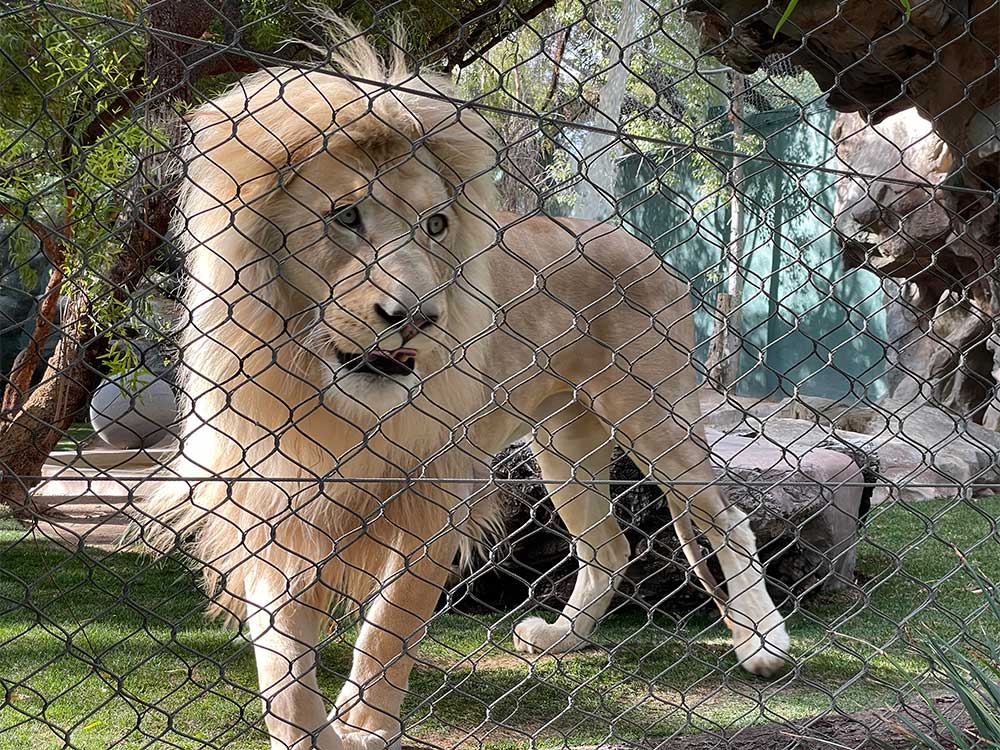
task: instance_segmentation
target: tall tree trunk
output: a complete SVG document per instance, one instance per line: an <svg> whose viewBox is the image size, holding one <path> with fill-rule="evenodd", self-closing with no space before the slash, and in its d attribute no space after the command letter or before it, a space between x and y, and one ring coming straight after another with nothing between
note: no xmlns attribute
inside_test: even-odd
<svg viewBox="0 0 1000 750"><path fill-rule="evenodd" d="M93 322L88 310L75 300L68 307L62 321L62 334L48 362L41 382L32 389L22 408L8 421L0 435L0 466L4 470L0 479L0 502L8 506L20 520L36 521L38 513L31 501L30 491L39 480L45 460L65 431L86 412L90 396L100 380L98 364L106 342L94 338Z"/></svg>
<svg viewBox="0 0 1000 750"><path fill-rule="evenodd" d="M51 266L51 271L44 291L37 303L35 326L26 347L16 356L7 379L0 408L0 417L12 416L20 407L31 386L32 377L43 360L45 347L51 334L56 316L58 302L63 280L64 246L56 234L45 225L29 216L23 216L5 203L0 203L0 213L16 219L25 225L38 239L44 255Z"/></svg>
<svg viewBox="0 0 1000 750"><path fill-rule="evenodd" d="M572 210L572 216L588 219L607 220L615 215L618 206L614 205L616 166L615 160L619 150L618 139L613 135L606 133L588 132L581 150L582 156L578 166L583 178L578 188L576 201ZM638 33L639 0L624 0L615 39L610 56L610 69L605 83L601 89L594 125L610 130L619 128L626 89L629 62Z"/></svg>
<svg viewBox="0 0 1000 750"><path fill-rule="evenodd" d="M742 74L734 72L732 76L732 93L730 99L730 118L732 123L733 145L733 161L728 177L728 182L732 191L730 202L730 233L724 257L727 271L726 289L718 295L716 322L712 345L707 366L711 383L723 392L727 392L739 377L742 346L742 318L743 292L746 276L743 266L742 251L745 222L742 192L744 175L743 164L745 159L739 152L739 141L744 131L744 101L745 80Z"/></svg>

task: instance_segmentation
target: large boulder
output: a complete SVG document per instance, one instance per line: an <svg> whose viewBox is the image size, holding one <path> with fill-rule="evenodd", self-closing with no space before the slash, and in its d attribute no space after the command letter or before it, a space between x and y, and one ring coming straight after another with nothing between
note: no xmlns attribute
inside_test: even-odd
<svg viewBox="0 0 1000 750"><path fill-rule="evenodd" d="M990 264L995 252L969 258L972 237L981 231L996 244L998 213L995 205L976 207L960 225L954 219L969 209L964 193L939 188L951 177L957 159L952 149L933 131L931 122L912 108L874 125L855 114L839 114L831 132L839 168L860 176L837 181L834 224L846 269L861 267L883 276L887 332L886 358L890 365L885 376L891 398L901 402L924 401L993 428L1000 426L994 372L1000 372L1000 360L991 343L997 313L989 282L993 268L970 274L971 262Z"/></svg>
<svg viewBox="0 0 1000 750"><path fill-rule="evenodd" d="M889 399L879 404L864 431L882 460L881 479L903 499L927 499L945 496L995 494L1000 491L1000 433L922 401L897 401Z"/></svg>
<svg viewBox="0 0 1000 750"><path fill-rule="evenodd" d="M835 589L853 583L857 532L871 489L853 446L841 445L840 450L779 444L769 438L726 435L708 430L718 484L730 499L749 514L770 582L781 593ZM496 478L517 481L500 483L506 538L489 563L470 576L464 604L506 610L530 599L558 606L570 594L578 567L570 551L571 539L549 503L528 445L516 444L498 457L493 468ZM671 525L670 513L661 491L621 452L615 451L611 474L615 512L632 546L632 560L621 588L622 595L646 608L678 607L686 609L706 598L692 577Z"/></svg>
<svg viewBox="0 0 1000 750"><path fill-rule="evenodd" d="M856 452L856 460L868 470L868 481L872 486L871 503L879 503L889 500L915 501L957 496L994 494L1000 490L1000 434L926 401L888 399L862 407L850 407L810 397L772 401L735 402L731 399L702 397L705 407L704 424L724 430L731 436L760 437L777 445L792 447L799 453L817 448Z"/></svg>

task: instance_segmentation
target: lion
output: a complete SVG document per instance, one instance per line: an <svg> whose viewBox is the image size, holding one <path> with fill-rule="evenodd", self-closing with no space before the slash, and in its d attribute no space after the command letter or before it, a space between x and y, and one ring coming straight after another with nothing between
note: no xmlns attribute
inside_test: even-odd
<svg viewBox="0 0 1000 750"><path fill-rule="evenodd" d="M573 594L554 624L532 616L515 626L514 643L520 652L554 654L584 647L607 608L629 560L630 548L611 510L607 481L612 443L620 446L663 487L694 571L726 616L738 661L750 672L770 676L785 667L789 643L783 619L767 592L748 519L719 495L700 428L689 290L646 245L621 229L590 221L516 216L495 209L496 144L488 122L458 101L444 77L409 74L401 54L385 62L356 30L342 23L348 37L333 60L339 70L278 67L252 74L190 115L174 231L186 258L186 319L182 334L183 435L173 483L150 502L144 538L158 550L188 539L219 611L245 625L254 648L265 719L274 750L400 747L400 709L415 653L458 552L475 544L495 524L489 470L492 455L530 434L553 503L574 540L580 567ZM347 602L361 622L349 677L329 714L317 684L317 639L332 607ZM711 542L726 578L726 596L701 558L694 522Z"/></svg>

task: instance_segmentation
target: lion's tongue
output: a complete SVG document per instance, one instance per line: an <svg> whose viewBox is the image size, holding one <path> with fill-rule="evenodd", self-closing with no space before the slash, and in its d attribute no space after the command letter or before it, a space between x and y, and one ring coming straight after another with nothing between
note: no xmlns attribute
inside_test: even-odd
<svg viewBox="0 0 1000 750"><path fill-rule="evenodd" d="M394 350L376 350L377 353L388 358L394 359L398 362L403 363L408 359L417 357L417 350L410 348L402 347Z"/></svg>

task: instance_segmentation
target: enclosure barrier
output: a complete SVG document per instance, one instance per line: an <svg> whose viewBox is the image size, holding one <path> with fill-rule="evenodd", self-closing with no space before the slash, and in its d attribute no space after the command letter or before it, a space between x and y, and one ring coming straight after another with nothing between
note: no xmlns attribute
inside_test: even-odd
<svg viewBox="0 0 1000 750"><path fill-rule="evenodd" d="M674 4L619 0L414 0L390 4L212 0L126 2L7 3L0 12L0 374L0 749L27 748L747 748L1000 747L1000 538L1000 278L998 2L696 0Z"/></svg>

